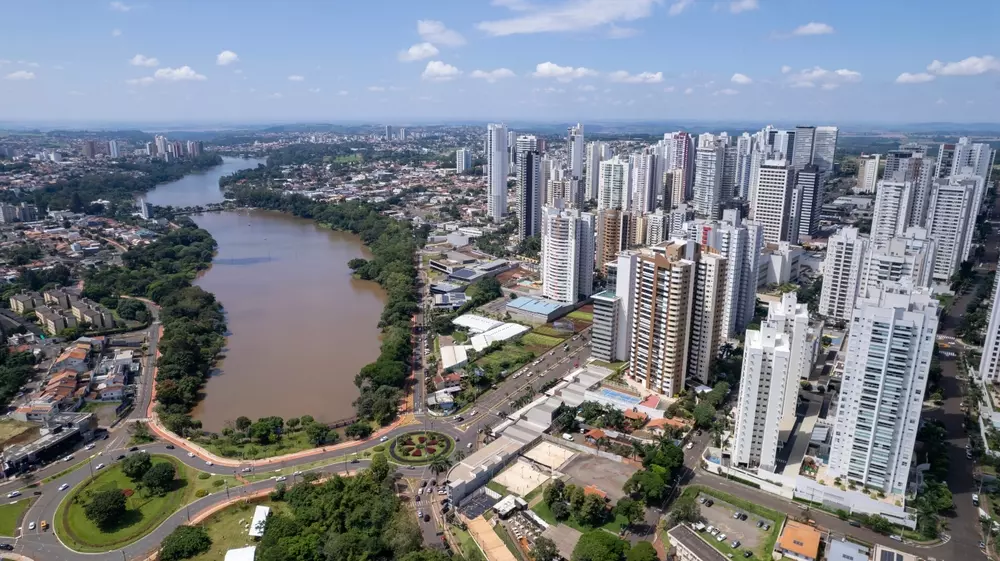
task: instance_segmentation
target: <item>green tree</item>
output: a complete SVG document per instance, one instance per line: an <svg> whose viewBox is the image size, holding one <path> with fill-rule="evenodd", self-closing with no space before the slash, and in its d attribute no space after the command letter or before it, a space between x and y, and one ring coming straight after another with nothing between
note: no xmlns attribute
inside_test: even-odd
<svg viewBox="0 0 1000 561"><path fill-rule="evenodd" d="M684 494L676 500L670 513L671 525L675 525L682 522L694 523L701 520L701 515L700 508L693 495Z"/></svg>
<svg viewBox="0 0 1000 561"><path fill-rule="evenodd" d="M550 506L555 502L562 499L564 490L566 486L564 481L560 479L555 479L550 485L546 487L543 493L543 500L546 505Z"/></svg>
<svg viewBox="0 0 1000 561"><path fill-rule="evenodd" d="M348 437L355 438L359 440L369 437L372 433L372 427L367 423L359 421L348 426L345 430L345 435Z"/></svg>
<svg viewBox="0 0 1000 561"><path fill-rule="evenodd" d="M454 561L455 557L450 557L441 551L433 549L425 549L409 553L399 558L399 561ZM462 561L459 556L459 561Z"/></svg>
<svg viewBox="0 0 1000 561"><path fill-rule="evenodd" d="M700 428L708 428L713 423L716 412L714 407L708 403L702 402L695 406L693 413L696 426Z"/></svg>
<svg viewBox="0 0 1000 561"><path fill-rule="evenodd" d="M134 482L139 483L145 474L149 471L152 466L152 461L150 455L145 452L139 452L126 457L122 462L121 468L123 473Z"/></svg>
<svg viewBox="0 0 1000 561"><path fill-rule="evenodd" d="M291 430L295 430L300 424L300 419L296 417L292 417L286 421L286 426Z"/></svg>
<svg viewBox="0 0 1000 561"><path fill-rule="evenodd" d="M560 556L557 546L554 541L546 537L542 536L536 539L531 551L531 556L534 561L556 561Z"/></svg>
<svg viewBox="0 0 1000 561"><path fill-rule="evenodd" d="M328 442L332 436L337 437L337 433L333 432L325 425L318 423L312 423L305 426L305 430L308 440L315 446L320 446Z"/></svg>
<svg viewBox="0 0 1000 561"><path fill-rule="evenodd" d="M446 472L450 469L451 463L449 459L443 456L436 456L431 462L429 466L431 472L435 474L436 476Z"/></svg>
<svg viewBox="0 0 1000 561"><path fill-rule="evenodd" d="M159 557L160 561L178 561L190 558L206 552L210 549L212 542L205 528L201 526L180 525L163 539L160 546Z"/></svg>
<svg viewBox="0 0 1000 561"><path fill-rule="evenodd" d="M658 561L659 558L655 549L649 542L641 541L634 545L629 551L626 557L626 561Z"/></svg>
<svg viewBox="0 0 1000 561"><path fill-rule="evenodd" d="M252 425L252 421L248 417L244 416L238 416L235 422L236 429L242 432L246 433Z"/></svg>
<svg viewBox="0 0 1000 561"><path fill-rule="evenodd" d="M590 526L596 526L602 524L608 513L604 498L596 494L585 495L584 500L577 514L577 518L582 524Z"/></svg>
<svg viewBox="0 0 1000 561"><path fill-rule="evenodd" d="M608 532L601 529L596 529L582 535L575 546L571 557L572 561L623 561L629 550L629 543Z"/></svg>
<svg viewBox="0 0 1000 561"><path fill-rule="evenodd" d="M112 490L101 491L94 494L91 500L85 505L84 510L85 516L102 530L107 531L122 519L126 511L126 498L123 492L118 489L110 489Z"/></svg>
<svg viewBox="0 0 1000 561"><path fill-rule="evenodd" d="M569 505L565 501L559 500L560 501L553 502L550 507L554 516L557 521L564 521L568 519L571 513Z"/></svg>
<svg viewBox="0 0 1000 561"><path fill-rule="evenodd" d="M644 509L642 504L628 497L624 497L618 501L615 507L615 513L626 518L629 525L634 525L644 520Z"/></svg>
<svg viewBox="0 0 1000 561"><path fill-rule="evenodd" d="M867 515L864 519L864 524L874 531L886 535L890 534L893 529L892 523L885 517L878 515Z"/></svg>
<svg viewBox="0 0 1000 561"><path fill-rule="evenodd" d="M155 464L145 472L141 479L141 486L152 494L161 495L171 490L176 473L176 468L170 461L163 461Z"/></svg>
<svg viewBox="0 0 1000 561"><path fill-rule="evenodd" d="M386 530L386 538L387 546L392 552L394 558L399 558L411 552L420 550L423 540L422 533L415 519L410 512L399 510L393 516Z"/></svg>
<svg viewBox="0 0 1000 561"><path fill-rule="evenodd" d="M641 500L647 505L656 505L661 503L665 497L668 489L667 484L659 473L648 470L642 470L633 474L626 482L623 487L623 490L632 497Z"/></svg>
<svg viewBox="0 0 1000 561"><path fill-rule="evenodd" d="M380 483L385 481L392 469L385 455L381 453L377 453L372 456L370 465L367 471L373 480Z"/></svg>

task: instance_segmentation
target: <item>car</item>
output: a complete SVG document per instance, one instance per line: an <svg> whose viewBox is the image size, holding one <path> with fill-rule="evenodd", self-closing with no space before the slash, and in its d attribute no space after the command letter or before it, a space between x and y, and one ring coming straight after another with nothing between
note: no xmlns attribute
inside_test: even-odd
<svg viewBox="0 0 1000 561"><path fill-rule="evenodd" d="M699 497L698 499L698 503L703 504L707 501L706 497Z"/></svg>
<svg viewBox="0 0 1000 561"><path fill-rule="evenodd" d="M103 469L105 466L105 464L101 463L100 463L94 468L97 470Z"/></svg>
<svg viewBox="0 0 1000 561"><path fill-rule="evenodd" d="M861 523L858 521L853 519L849 521L849 525L854 527L858 527L858 528L862 527Z"/></svg>
<svg viewBox="0 0 1000 561"><path fill-rule="evenodd" d="M902 536L898 535L890 535L889 538L899 542L902 542L903 540Z"/></svg>
<svg viewBox="0 0 1000 561"><path fill-rule="evenodd" d="M43 520L42 520L39 525L41 530L44 531L46 531L47 530L49 525L48 525L47 521Z"/></svg>
<svg viewBox="0 0 1000 561"><path fill-rule="evenodd" d="M709 499L705 502L705 506L708 507L710 507L714 505L714 500L710 499Z"/></svg>
<svg viewBox="0 0 1000 561"><path fill-rule="evenodd" d="M88 444L85 447L86 450L91 450L95 448L96 444L92 443Z"/></svg>
<svg viewBox="0 0 1000 561"><path fill-rule="evenodd" d="M421 488L426 487L428 483L428 481L427 480L423 480L420 485Z"/></svg>
<svg viewBox="0 0 1000 561"><path fill-rule="evenodd" d="M359 459L357 458L353 458L350 463L353 464L359 463Z"/></svg>
<svg viewBox="0 0 1000 561"><path fill-rule="evenodd" d="M68 489L69 489L70 485L68 483L64 483L57 489L60 491L64 491Z"/></svg>
<svg viewBox="0 0 1000 561"><path fill-rule="evenodd" d="M764 532L765 531L769 531L771 527L770 524L765 523L763 527Z"/></svg>
<svg viewBox="0 0 1000 561"><path fill-rule="evenodd" d="M36 524L33 520L32 522L29 522L28 529L31 530L35 530L36 526Z"/></svg>
<svg viewBox="0 0 1000 561"><path fill-rule="evenodd" d="M464 421L464 417L460 415L455 418L456 423L457 422L462 422Z"/></svg>
<svg viewBox="0 0 1000 561"><path fill-rule="evenodd" d="M741 544L742 543L738 540L732 540L734 541L730 543L730 546L734 549L738 549Z"/></svg>
<svg viewBox="0 0 1000 561"><path fill-rule="evenodd" d="M974 506L978 506L979 504L979 498L978 494L973 494L972 497L972 501Z"/></svg>
<svg viewBox="0 0 1000 561"><path fill-rule="evenodd" d="M430 520L430 516L429 514L425 514L423 518L424 522L429 522Z"/></svg>
<svg viewBox="0 0 1000 561"><path fill-rule="evenodd" d="M285 476L280 476L276 478L276 482L283 482L287 480L287 477Z"/></svg>
<svg viewBox="0 0 1000 561"><path fill-rule="evenodd" d="M9 498L13 498L21 495L21 492L16 490L9 492L7 496Z"/></svg>
<svg viewBox="0 0 1000 561"><path fill-rule="evenodd" d="M686 446L685 445L685 449L690 450L693 448L694 444L693 442L688 442Z"/></svg>
<svg viewBox="0 0 1000 561"><path fill-rule="evenodd" d="M709 526L708 531L709 534L713 536L717 535L720 531L718 528L715 528L711 526Z"/></svg>
<svg viewBox="0 0 1000 561"><path fill-rule="evenodd" d="M33 491L33 493L31 493L35 496L39 496L43 494L42 493L41 491Z"/></svg>
<svg viewBox="0 0 1000 561"><path fill-rule="evenodd" d="M212 461L208 460L205 461L207 462L205 462L207 466L212 466L214 465Z"/></svg>
<svg viewBox="0 0 1000 561"><path fill-rule="evenodd" d="M473 447L473 443L469 442L471 443L467 443L467 449L472 449Z"/></svg>
<svg viewBox="0 0 1000 561"><path fill-rule="evenodd" d="M384 442L388 441L388 436L383 436L380 438L380 442Z"/></svg>
<svg viewBox="0 0 1000 561"><path fill-rule="evenodd" d="M742 513L737 511L738 512L734 512L732 516L733 519L740 519Z"/></svg>
<svg viewBox="0 0 1000 561"><path fill-rule="evenodd" d="M422 518L423 517L423 513L422 511L418 511L418 518Z"/></svg>
<svg viewBox="0 0 1000 561"><path fill-rule="evenodd" d="M3 543L5 544L0 544L0 550L11 551L14 549L14 545Z"/></svg>
<svg viewBox="0 0 1000 561"><path fill-rule="evenodd" d="M978 547L981 549L985 549L985 543L982 541L981 540L978 544Z"/></svg>
<svg viewBox="0 0 1000 561"><path fill-rule="evenodd" d="M740 517L740 520L745 521L748 519L748 515L746 513L742 513Z"/></svg>
<svg viewBox="0 0 1000 561"><path fill-rule="evenodd" d="M171 450L175 449L175 446L171 444L167 444L165 447L166 449Z"/></svg>
<svg viewBox="0 0 1000 561"><path fill-rule="evenodd" d="M416 496L415 498L415 502L418 503L422 502L420 500L420 496Z"/></svg>
<svg viewBox="0 0 1000 561"><path fill-rule="evenodd" d="M190 459L191 458L195 457L195 454L192 452L188 452L187 455Z"/></svg>
<svg viewBox="0 0 1000 561"><path fill-rule="evenodd" d="M126 456L123 454L116 457L116 461L118 461L123 460Z"/></svg>
<svg viewBox="0 0 1000 561"><path fill-rule="evenodd" d="M250 467L245 467L240 471L243 473L248 473L252 471L252 468Z"/></svg>
<svg viewBox="0 0 1000 561"><path fill-rule="evenodd" d="M293 472L293 476L300 476L304 473L301 471L296 470L298 471Z"/></svg>
<svg viewBox="0 0 1000 561"><path fill-rule="evenodd" d="M132 446L134 447L129 448L128 452L133 452L138 451L138 447Z"/></svg>
<svg viewBox="0 0 1000 561"><path fill-rule="evenodd" d="M723 542L725 541L727 537L726 534L722 533L720 533L720 534L716 536L717 541L719 542Z"/></svg>
<svg viewBox="0 0 1000 561"><path fill-rule="evenodd" d="M442 514L446 514L449 512L450 508L448 505L444 505L441 510Z"/></svg>
<svg viewBox="0 0 1000 561"><path fill-rule="evenodd" d="M745 552L744 550L743 557L745 558L749 558L753 555L751 551L747 550Z"/></svg>
<svg viewBox="0 0 1000 561"><path fill-rule="evenodd" d="M73 460L74 458L75 457L71 454L72 455L68 455L62 459L64 460L62 461L68 462Z"/></svg>
<svg viewBox="0 0 1000 561"><path fill-rule="evenodd" d="M474 409L469 413L470 417L473 417L477 415L478 414L478 410Z"/></svg>

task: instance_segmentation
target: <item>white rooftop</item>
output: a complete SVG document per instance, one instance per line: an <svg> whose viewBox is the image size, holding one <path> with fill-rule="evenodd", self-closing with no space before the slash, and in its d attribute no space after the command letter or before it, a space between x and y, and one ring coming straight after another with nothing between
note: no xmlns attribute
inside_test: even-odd
<svg viewBox="0 0 1000 561"><path fill-rule="evenodd" d="M256 546L249 546L247 547L228 550L225 555L224 561L254 561Z"/></svg>
<svg viewBox="0 0 1000 561"><path fill-rule="evenodd" d="M470 341L474 349L479 352L485 349L495 342L507 340L529 331L528 327L523 325L512 323L503 323L483 333L473 336Z"/></svg>
<svg viewBox="0 0 1000 561"><path fill-rule="evenodd" d="M270 507L258 505L255 508L254 514L249 528L248 535L252 537L259 537L263 536L265 523L270 512Z"/></svg>
<svg viewBox="0 0 1000 561"><path fill-rule="evenodd" d="M461 345L449 345L440 347L442 366L445 370L464 365L468 360L467 346Z"/></svg>
<svg viewBox="0 0 1000 561"><path fill-rule="evenodd" d="M496 321L485 317L473 314L465 314L453 320L453 324L466 328L471 332L475 334L486 332L496 327L503 325L503 322Z"/></svg>

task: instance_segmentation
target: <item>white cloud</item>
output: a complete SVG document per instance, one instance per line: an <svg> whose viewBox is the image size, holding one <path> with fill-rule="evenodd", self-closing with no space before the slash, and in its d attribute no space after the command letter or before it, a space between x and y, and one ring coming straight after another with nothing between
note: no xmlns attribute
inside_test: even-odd
<svg viewBox="0 0 1000 561"><path fill-rule="evenodd" d="M731 82L742 85L746 85L752 83L753 80L748 76L741 73L735 73L731 78Z"/></svg>
<svg viewBox="0 0 1000 561"><path fill-rule="evenodd" d="M787 65L783 65L780 70L782 74L785 74L789 73L792 69L792 67Z"/></svg>
<svg viewBox="0 0 1000 561"><path fill-rule="evenodd" d="M430 43L452 47L459 46L465 44L465 39L461 34L453 30L448 29L443 22L432 20L418 20L417 25L418 33L422 39Z"/></svg>
<svg viewBox="0 0 1000 561"><path fill-rule="evenodd" d="M500 7L504 7L513 11L527 11L532 9L532 5L525 0L492 0L491 5Z"/></svg>
<svg viewBox="0 0 1000 561"><path fill-rule="evenodd" d="M596 87L592 85L585 85L579 87L579 90L584 91L591 92L596 90Z"/></svg>
<svg viewBox="0 0 1000 561"><path fill-rule="evenodd" d="M6 75L5 78L9 80L23 81L35 79L36 75L32 72L29 71L19 70Z"/></svg>
<svg viewBox="0 0 1000 561"><path fill-rule="evenodd" d="M713 95L725 95L730 96L739 94L739 91L731 88L726 88L724 89L718 90L713 93Z"/></svg>
<svg viewBox="0 0 1000 561"><path fill-rule="evenodd" d="M939 98L935 103L937 105L945 105L948 103L943 98Z"/></svg>
<svg viewBox="0 0 1000 561"><path fill-rule="evenodd" d="M453 79L460 75L461 71L456 67L440 61L429 61L421 75L421 79L435 81L448 81Z"/></svg>
<svg viewBox="0 0 1000 561"><path fill-rule="evenodd" d="M673 86L669 86L663 89L663 91L666 93L672 93L674 92L676 88Z"/></svg>
<svg viewBox="0 0 1000 561"><path fill-rule="evenodd" d="M627 22L650 17L654 5L658 4L662 0L565 0L562 4L521 11L523 15L506 19L477 23L477 28L493 36L503 36L519 34L584 31L618 22ZM693 0L683 0L689 2Z"/></svg>
<svg viewBox="0 0 1000 561"><path fill-rule="evenodd" d="M793 35L800 36L822 35L835 33L833 27L827 24L818 22L810 22L796 28L792 33Z"/></svg>
<svg viewBox="0 0 1000 561"><path fill-rule="evenodd" d="M476 70L471 73L469 77L485 80L490 83L494 83L501 79L512 78L516 76L514 72L506 68L500 68L489 71Z"/></svg>
<svg viewBox="0 0 1000 561"><path fill-rule="evenodd" d="M914 73L904 72L899 75L894 82L901 84L905 84L926 83L935 80L935 76L927 73Z"/></svg>
<svg viewBox="0 0 1000 561"><path fill-rule="evenodd" d="M119 1L112 1L109 5L113 11L123 12L128 12L132 10L132 6L128 5L123 2Z"/></svg>
<svg viewBox="0 0 1000 561"><path fill-rule="evenodd" d="M141 54L136 54L133 58L129 60L129 64L133 66L152 67L159 66L159 61L154 57L147 57Z"/></svg>
<svg viewBox="0 0 1000 561"><path fill-rule="evenodd" d="M945 76L970 76L983 74L992 71L1000 71L1000 60L990 55L980 56L972 56L957 62L951 62L943 63L935 59L927 68L928 71L936 75Z"/></svg>
<svg viewBox="0 0 1000 561"><path fill-rule="evenodd" d="M820 87L824 90L833 90L839 87L839 84L835 83L825 83Z"/></svg>
<svg viewBox="0 0 1000 561"><path fill-rule="evenodd" d="M609 79L614 82L625 83L640 83L644 84L661 83L663 80L663 76L662 72L650 73L652 72L643 72L635 75L631 75L626 71L622 70L620 71L616 71L609 74Z"/></svg>
<svg viewBox="0 0 1000 561"><path fill-rule="evenodd" d="M119 37L122 35L122 31L119 29L113 29L111 33L112 36L115 37Z"/></svg>
<svg viewBox="0 0 1000 561"><path fill-rule="evenodd" d="M140 78L135 78L126 80L126 83L130 85L141 85L143 86L152 84L156 80L152 77L144 77Z"/></svg>
<svg viewBox="0 0 1000 561"><path fill-rule="evenodd" d="M158 80L171 81L203 81L207 79L205 76L197 73L189 65L177 68L166 68L158 69L154 74L154 78Z"/></svg>
<svg viewBox="0 0 1000 561"><path fill-rule="evenodd" d="M72 96L84 96L85 94L86 93L76 90L71 90L67 93Z"/></svg>
<svg viewBox="0 0 1000 561"><path fill-rule="evenodd" d="M433 57L439 54L439 50L432 44L427 42L423 42L414 45L404 51L400 51L398 54L398 59L404 62L408 62L421 60Z"/></svg>
<svg viewBox="0 0 1000 561"><path fill-rule="evenodd" d="M672 16L680 15L682 13L690 6L694 3L694 0L677 0L672 3L669 9L669 15Z"/></svg>
<svg viewBox="0 0 1000 561"><path fill-rule="evenodd" d="M369 86L366 90L373 92L383 92L387 89L386 88L382 86Z"/></svg>
<svg viewBox="0 0 1000 561"><path fill-rule="evenodd" d="M269 94L266 99L279 99L283 98L283 94L279 92L274 92L276 93Z"/></svg>
<svg viewBox="0 0 1000 561"><path fill-rule="evenodd" d="M216 56L217 65L224 66L238 62L239 60L237 53L229 50L225 50L220 53Z"/></svg>
<svg viewBox="0 0 1000 561"><path fill-rule="evenodd" d="M291 75L286 78L290 81L297 82L301 82L305 80L305 77L300 75Z"/></svg>
<svg viewBox="0 0 1000 561"><path fill-rule="evenodd" d="M345 96L349 95L349 92L346 90L342 90L338 91L338 93L339 96Z"/></svg>
<svg viewBox="0 0 1000 561"><path fill-rule="evenodd" d="M690 87L688 88L686 88L684 92L685 95L690 95L694 93L694 89Z"/></svg>
<svg viewBox="0 0 1000 561"><path fill-rule="evenodd" d="M632 37L637 35L641 32L638 29L629 27L623 27L612 24L608 32L608 37L614 39L623 39Z"/></svg>
<svg viewBox="0 0 1000 561"><path fill-rule="evenodd" d="M746 11L750 11L759 9L759 5L758 0L734 0L730 2L729 9L731 13L737 14Z"/></svg>
<svg viewBox="0 0 1000 561"><path fill-rule="evenodd" d="M826 89L832 89L840 85L855 83L862 81L862 76L859 72L847 69L829 70L816 66L810 69L806 69L789 75L788 82L791 87L804 88L808 88L820 86Z"/></svg>
<svg viewBox="0 0 1000 561"><path fill-rule="evenodd" d="M536 69L532 76L539 78L554 78L562 82L568 82L578 78L596 76L598 73L594 70L583 67L578 67L560 66L551 62L545 62L536 65Z"/></svg>
<svg viewBox="0 0 1000 561"><path fill-rule="evenodd" d="M311 93L320 93L321 89L317 87L318 88L310 88L307 90Z"/></svg>

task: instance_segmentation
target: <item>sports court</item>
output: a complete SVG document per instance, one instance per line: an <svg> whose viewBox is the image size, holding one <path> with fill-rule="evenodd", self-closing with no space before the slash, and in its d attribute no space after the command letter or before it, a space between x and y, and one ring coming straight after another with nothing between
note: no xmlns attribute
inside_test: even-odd
<svg viewBox="0 0 1000 561"><path fill-rule="evenodd" d="M481 516L471 520L468 524L468 530L473 538L485 554L489 561L517 561L513 554L507 548L505 544L493 529L489 522Z"/></svg>
<svg viewBox="0 0 1000 561"><path fill-rule="evenodd" d="M543 483L548 479L548 473L538 471L528 462L522 459L519 459L495 477L493 480L502 485L512 493L523 497Z"/></svg>
<svg viewBox="0 0 1000 561"><path fill-rule="evenodd" d="M559 446L547 441L542 441L522 455L544 466L547 466L553 469L557 469L574 456L576 452L572 450Z"/></svg>

